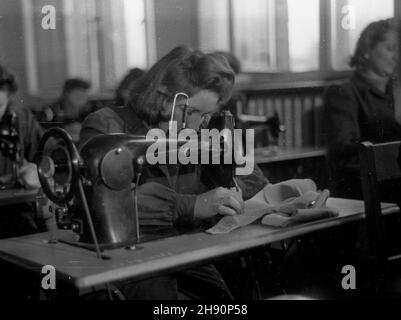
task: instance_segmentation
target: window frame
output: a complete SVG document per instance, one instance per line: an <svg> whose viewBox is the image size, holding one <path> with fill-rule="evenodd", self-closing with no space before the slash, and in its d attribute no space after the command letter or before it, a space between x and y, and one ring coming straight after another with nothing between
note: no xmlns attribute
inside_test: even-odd
<svg viewBox="0 0 401 320"><path fill-rule="evenodd" d="M235 24L235 11L234 0L228 0L228 4L229 12L228 16L229 18L229 27L228 31L230 35L229 44L231 52L236 52L236 47L238 39L234 37L236 27ZM248 71L249 74L254 73L273 73L276 71L269 71L269 69L274 70L275 68L279 69L280 67L277 60L277 48L278 44L277 40L273 43L269 38L267 46L274 49L274 52L268 52L272 56L270 64L266 62L266 66L260 67L262 71ZM267 32L269 33L271 32L275 34L276 33L277 23L276 19L274 17L274 21L269 25ZM273 10L273 16L275 16L276 4L272 4L275 0L268 2L267 6L269 10ZM268 13L270 16L271 12Z"/></svg>
<svg viewBox="0 0 401 320"><path fill-rule="evenodd" d="M273 82L275 86L284 86L288 83L298 82L331 81L340 80L348 77L352 74L353 70L335 70L332 65L332 35L331 31L332 19L332 14L331 1L327 0L320 0L320 4L319 15L320 19L319 23L320 27L319 63L319 69L314 71L302 72L282 71L257 73L244 71L243 73L246 80L236 86L242 89L250 89L256 87L271 87ZM401 18L401 4L395 0L394 0L395 18ZM230 21L230 43L232 43L234 36L232 33L232 21ZM230 13L230 20L232 20L232 16ZM399 72L401 75L401 67ZM233 50L232 44L230 47Z"/></svg>
<svg viewBox="0 0 401 320"><path fill-rule="evenodd" d="M69 16L71 8L75 9L73 4L66 0L56 2L52 0L51 4L57 4L57 29L48 35L53 35L56 31L59 39L64 40L59 65L62 69L58 75L58 79L64 79L75 77L84 78L91 82L91 97L111 97L115 89L115 85L121 80L118 76L122 69L127 69L120 62L117 56L119 49L114 45L108 53L105 49L105 41L109 34L103 30L107 30L102 24L106 21L102 15L102 2L95 0L88 1L83 5L90 6L90 17L80 11L81 18L84 23L86 34L81 37L88 37L87 41L75 41L75 28L73 16ZM41 80L48 78L39 76L39 72L43 66L39 60L40 54L40 47L38 31L43 32L38 26L37 21L43 18L39 9L40 3L36 4L29 0L21 0L21 10L24 47L24 58L26 77L26 94L33 97L40 96L49 101L59 98L63 80L58 81L50 86L48 83L42 85ZM147 68L151 66L157 59L154 5L154 0L144 0L146 51ZM85 59L87 75L79 75L80 69L74 62ZM76 43L87 46L86 54L82 56L81 51L76 49ZM117 79L108 79L111 73L106 72L106 67L111 68L113 76L116 75ZM51 76L54 69L49 68ZM107 60L109 64L103 63ZM47 1L42 0L43 4Z"/></svg>

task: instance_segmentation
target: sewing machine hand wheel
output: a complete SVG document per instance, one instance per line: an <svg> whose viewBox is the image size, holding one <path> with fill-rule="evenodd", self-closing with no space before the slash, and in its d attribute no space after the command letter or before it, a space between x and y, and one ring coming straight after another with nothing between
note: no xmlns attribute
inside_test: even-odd
<svg viewBox="0 0 401 320"><path fill-rule="evenodd" d="M60 128L51 128L45 133L40 142L39 146L37 163L39 179L43 190L50 200L58 204L65 204L72 200L76 189L79 178L79 154L71 138L67 132Z"/></svg>

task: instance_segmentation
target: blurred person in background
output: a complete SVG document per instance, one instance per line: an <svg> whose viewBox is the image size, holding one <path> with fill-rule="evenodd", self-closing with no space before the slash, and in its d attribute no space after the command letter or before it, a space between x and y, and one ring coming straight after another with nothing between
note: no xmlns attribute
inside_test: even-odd
<svg viewBox="0 0 401 320"><path fill-rule="evenodd" d="M38 117L40 124L46 129L53 127L60 127L66 130L71 136L75 143L79 142L81 128L81 124L87 115L92 111L89 102L89 97L90 83L81 79L70 79L65 81L61 97L54 103L47 107L45 107Z"/></svg>

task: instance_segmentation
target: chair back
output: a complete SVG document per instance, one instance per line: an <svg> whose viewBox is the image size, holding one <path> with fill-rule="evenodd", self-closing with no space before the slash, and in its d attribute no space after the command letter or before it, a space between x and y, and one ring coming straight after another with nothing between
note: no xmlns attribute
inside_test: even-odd
<svg viewBox="0 0 401 320"><path fill-rule="evenodd" d="M362 189L364 201L367 226L371 256L379 264L384 263L388 257L386 242L386 236L381 208L380 189L380 183L393 180L401 179L401 170L399 161L400 157L400 151L401 141L395 141L386 143L374 144L370 142L362 142L359 146L359 152L361 171L361 175ZM394 190L399 193L401 198L401 190Z"/></svg>

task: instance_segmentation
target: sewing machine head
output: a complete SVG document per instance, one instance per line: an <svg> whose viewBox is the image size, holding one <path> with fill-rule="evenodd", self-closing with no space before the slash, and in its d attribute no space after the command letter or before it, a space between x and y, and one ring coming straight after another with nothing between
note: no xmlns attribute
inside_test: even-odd
<svg viewBox="0 0 401 320"><path fill-rule="evenodd" d="M219 186L229 188L235 187L235 183L234 179L235 173L234 148L230 148L227 152L231 152L230 156L232 160L231 164L225 164L224 158L225 144L228 141L234 141L233 136L235 125L235 121L233 116L230 111L225 110L214 115L210 120L208 126L208 130L216 129L220 132L223 132L223 130L228 129L221 137L220 144L221 151L220 156L220 164L213 164L203 165L201 181L207 185L210 189ZM213 156L210 153L210 158Z"/></svg>
<svg viewBox="0 0 401 320"><path fill-rule="evenodd" d="M90 140L78 151L69 136L63 129L53 128L46 132L41 141L39 149L38 169L39 177L43 190L50 200L60 205L73 204L71 208L72 223L71 227L79 236L78 243L98 244L100 248L111 248L123 246L129 246L139 241L138 224L136 215L135 200L132 194L132 184L140 172L147 143L144 137L118 134L97 136Z"/></svg>
<svg viewBox="0 0 401 320"><path fill-rule="evenodd" d="M39 149L38 169L39 177L43 190L50 200L60 205L70 205L72 200L74 204L71 208L71 228L79 234L79 242L89 244L98 243L100 248L112 248L132 245L140 241L136 192L136 186L144 182L140 180L142 171L146 166L150 166L146 157L147 150L155 141L144 136L137 136L121 134L100 135L92 138L82 146L79 152L69 136L63 129L53 128L46 132L41 141ZM210 181L217 185L230 187L234 172L233 165L222 165L206 166L203 177L208 177ZM209 126L216 126L216 129L233 128L232 117L226 113L217 115L211 121ZM166 153L183 151L179 148L188 141L175 139L176 150L167 150ZM167 137L165 142L169 146L172 140ZM223 157L224 148L221 152Z"/></svg>
<svg viewBox="0 0 401 320"><path fill-rule="evenodd" d="M240 127L245 129L253 129L255 133L255 140L257 140L257 147L278 146L280 143L280 136L285 130L285 126L281 124L279 116L276 111L273 115L269 116L242 114L237 115Z"/></svg>

